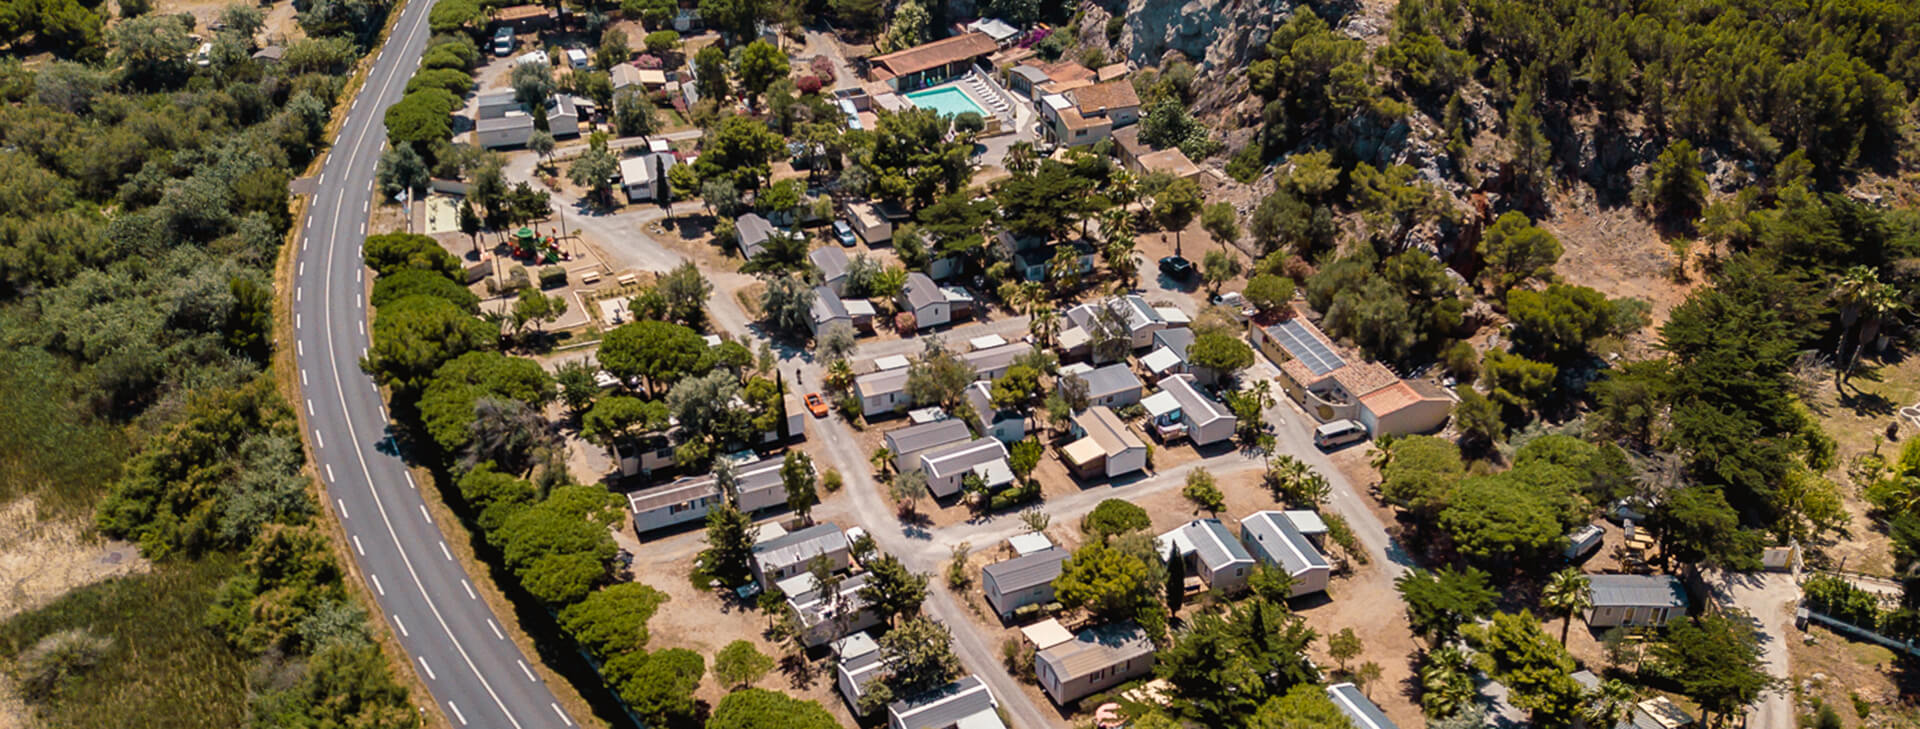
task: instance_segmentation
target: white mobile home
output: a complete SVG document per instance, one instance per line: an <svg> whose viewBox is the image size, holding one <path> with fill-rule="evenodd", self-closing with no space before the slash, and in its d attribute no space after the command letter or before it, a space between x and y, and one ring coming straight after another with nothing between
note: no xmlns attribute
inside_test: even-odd
<svg viewBox="0 0 1920 729"><path fill-rule="evenodd" d="M1254 559L1217 519L1195 519L1158 537L1157 541L1163 556L1182 560L1186 575L1198 575L1212 593L1232 596L1244 589L1255 565Z"/></svg>
<svg viewBox="0 0 1920 729"><path fill-rule="evenodd" d="M1330 576L1330 565L1309 538L1286 512L1265 510L1250 515L1241 521L1241 543L1248 552L1264 563L1274 566L1292 578L1291 597L1324 591Z"/></svg>

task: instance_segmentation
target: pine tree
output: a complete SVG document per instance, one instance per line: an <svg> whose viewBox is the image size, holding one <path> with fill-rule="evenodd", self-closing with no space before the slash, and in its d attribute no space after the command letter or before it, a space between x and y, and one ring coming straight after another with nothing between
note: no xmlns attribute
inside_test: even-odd
<svg viewBox="0 0 1920 729"><path fill-rule="evenodd" d="M1185 596L1185 581L1186 577L1184 560L1177 549L1169 549L1166 591L1166 600L1170 614L1177 614L1183 605Z"/></svg>

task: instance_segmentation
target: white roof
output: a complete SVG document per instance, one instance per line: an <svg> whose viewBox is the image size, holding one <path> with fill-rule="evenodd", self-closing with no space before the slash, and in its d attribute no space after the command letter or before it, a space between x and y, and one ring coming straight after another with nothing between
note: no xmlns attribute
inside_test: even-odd
<svg viewBox="0 0 1920 729"><path fill-rule="evenodd" d="M948 419L947 412L936 406L932 406L909 411L907 415L913 424L922 424Z"/></svg>
<svg viewBox="0 0 1920 729"><path fill-rule="evenodd" d="M1028 641L1034 644L1037 650L1042 650L1074 640L1074 635L1063 626L1057 619L1050 618L1044 621L1021 628L1022 633Z"/></svg>
<svg viewBox="0 0 1920 729"><path fill-rule="evenodd" d="M1150 417L1158 418L1180 409L1180 404L1178 400L1172 393L1162 390L1143 399L1141 403Z"/></svg>
<svg viewBox="0 0 1920 729"><path fill-rule="evenodd" d="M551 65L551 59L545 51L541 50L537 50L524 54L515 59L516 64L530 64L535 63Z"/></svg>
<svg viewBox="0 0 1920 729"><path fill-rule="evenodd" d="M843 304L845 308L851 316L865 316L870 317L876 315L876 310L870 300L864 299L843 299Z"/></svg>
<svg viewBox="0 0 1920 729"><path fill-rule="evenodd" d="M1317 512L1309 510L1287 510L1282 513L1301 533L1309 535L1316 534L1325 534L1328 530L1327 525Z"/></svg>
<svg viewBox="0 0 1920 729"><path fill-rule="evenodd" d="M1179 326L1185 326L1191 324L1191 318L1184 311L1172 306L1160 306L1154 308L1155 312L1165 321L1170 325Z"/></svg>
<svg viewBox="0 0 1920 729"><path fill-rule="evenodd" d="M1053 548L1053 544L1045 534L1040 532L1031 532L1014 536L1008 539L1009 544L1019 557Z"/></svg>
<svg viewBox="0 0 1920 729"><path fill-rule="evenodd" d="M1179 365L1181 361L1179 355L1175 353L1169 348L1163 346L1154 350L1140 359L1142 365L1152 372L1163 372Z"/></svg>
<svg viewBox="0 0 1920 729"><path fill-rule="evenodd" d="M1072 108L1075 107L1073 103L1060 94L1047 94L1042 97L1042 102L1056 111Z"/></svg>
<svg viewBox="0 0 1920 729"><path fill-rule="evenodd" d="M648 156L622 158L619 167L621 177L627 185L650 184L653 180L653 171L652 158Z"/></svg>
<svg viewBox="0 0 1920 729"><path fill-rule="evenodd" d="M664 153L671 152L671 141L663 138L654 138L649 140L648 145L649 150L653 152Z"/></svg>
<svg viewBox="0 0 1920 729"><path fill-rule="evenodd" d="M970 351L975 351L1004 345L1008 342L1004 338L996 334L990 334L983 336L974 338L969 340L969 347Z"/></svg>
<svg viewBox="0 0 1920 729"><path fill-rule="evenodd" d="M993 489L1009 485L1015 481L1015 477L1006 459L1002 458L973 466L971 471L981 478L986 488ZM997 443L997 440L987 439Z"/></svg>
<svg viewBox="0 0 1920 729"><path fill-rule="evenodd" d="M877 358L874 361L876 371L883 371L910 367L910 361L905 355L890 355Z"/></svg>

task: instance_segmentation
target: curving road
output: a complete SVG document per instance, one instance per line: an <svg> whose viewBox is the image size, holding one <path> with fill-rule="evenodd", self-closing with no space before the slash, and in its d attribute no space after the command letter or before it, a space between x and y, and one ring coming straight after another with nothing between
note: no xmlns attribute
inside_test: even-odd
<svg viewBox="0 0 1920 729"><path fill-rule="evenodd" d="M520 729L575 726L476 593L444 540L406 466L386 445L388 422L378 389L357 365L368 344L365 278L361 255L377 160L385 143L384 110L399 98L420 57L429 34L426 19L432 0L414 0L407 4L348 112L320 175L299 243L293 293L295 346L309 443L325 483L329 503L351 543L358 568L434 702L453 726Z"/></svg>

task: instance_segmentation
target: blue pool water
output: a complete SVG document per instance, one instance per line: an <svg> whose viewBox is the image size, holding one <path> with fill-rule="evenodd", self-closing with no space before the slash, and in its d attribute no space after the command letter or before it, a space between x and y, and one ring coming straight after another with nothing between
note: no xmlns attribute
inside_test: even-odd
<svg viewBox="0 0 1920 729"><path fill-rule="evenodd" d="M943 115L952 116L967 112L972 112L986 117L984 110L975 103L961 90L954 86L945 86L906 94L907 98L917 107L931 109Z"/></svg>

